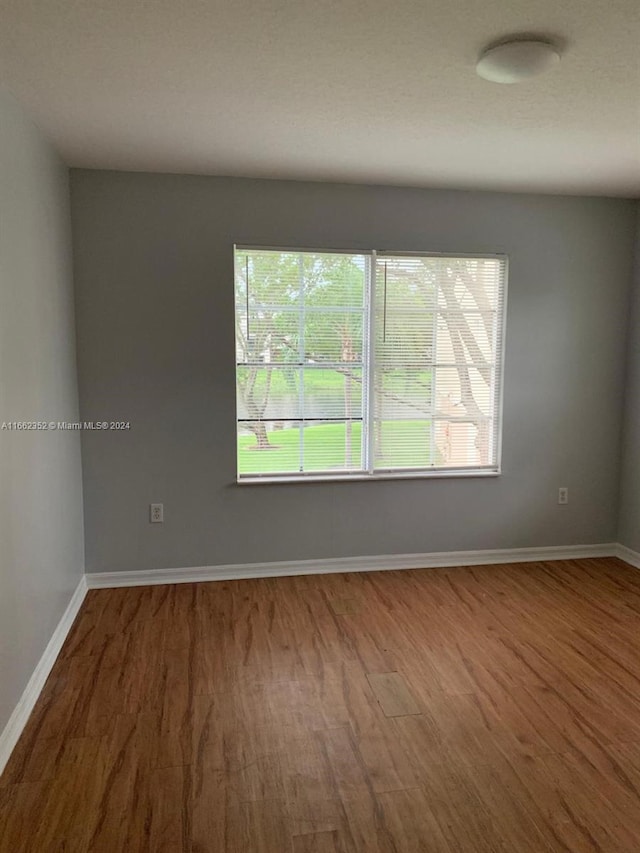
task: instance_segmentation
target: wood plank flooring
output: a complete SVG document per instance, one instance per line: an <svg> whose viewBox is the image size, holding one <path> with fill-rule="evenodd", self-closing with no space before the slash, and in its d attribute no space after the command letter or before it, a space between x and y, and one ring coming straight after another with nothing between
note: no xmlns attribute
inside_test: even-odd
<svg viewBox="0 0 640 853"><path fill-rule="evenodd" d="M5 853L142 853L551 853L637 853L640 849L640 573L613 558L498 566L303 577L90 591L0 784L0 852Z"/></svg>

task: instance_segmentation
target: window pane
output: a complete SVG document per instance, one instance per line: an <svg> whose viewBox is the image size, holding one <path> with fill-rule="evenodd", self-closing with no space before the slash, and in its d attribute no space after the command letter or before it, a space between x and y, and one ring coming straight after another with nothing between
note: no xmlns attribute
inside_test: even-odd
<svg viewBox="0 0 640 853"><path fill-rule="evenodd" d="M473 417L478 416L489 417L492 413L493 394L492 396L493 372L491 368L480 369L463 365L456 367L436 368L435 373L436 396L438 401L437 414L455 418Z"/></svg>
<svg viewBox="0 0 640 853"><path fill-rule="evenodd" d="M302 396L305 420L331 420L362 417L362 367L349 366L335 370L303 367L299 371L303 385Z"/></svg>
<svg viewBox="0 0 640 853"><path fill-rule="evenodd" d="M438 257L425 260L431 268L436 286L437 305L439 309L457 309L467 311L497 311L502 297L502 279L504 262L498 259L461 257L457 258Z"/></svg>
<svg viewBox="0 0 640 853"><path fill-rule="evenodd" d="M299 326L297 305L299 298L298 255L293 253L268 252L256 252L236 253L236 351L237 361L247 363L289 361L298 359L298 332Z"/></svg>
<svg viewBox="0 0 640 853"><path fill-rule="evenodd" d="M421 258L384 258L378 263L376 280L375 351L374 403L375 421L373 433L373 465L379 469L421 468L431 465L432 369L435 326L433 275Z"/></svg>
<svg viewBox="0 0 640 853"><path fill-rule="evenodd" d="M264 367L253 367L237 366L237 420L268 420L281 419L298 420L301 415L298 374L298 368L274 366Z"/></svg>
<svg viewBox="0 0 640 853"><path fill-rule="evenodd" d="M398 309L388 305L386 311L377 326L376 345L376 359L379 364L386 366L396 366L410 361L414 365L424 366L430 364L432 359L434 335L434 314L418 307L414 308Z"/></svg>
<svg viewBox="0 0 640 853"><path fill-rule="evenodd" d="M256 421L238 424L238 470L240 474L262 474L299 473L300 443L298 424Z"/></svg>
<svg viewBox="0 0 640 853"><path fill-rule="evenodd" d="M495 357L494 344L497 316L491 312L482 314L478 312L445 312L438 317L437 332L437 346L436 359L438 364L448 364L462 361L474 364L491 363Z"/></svg>
<svg viewBox="0 0 640 853"><path fill-rule="evenodd" d="M302 296L306 307L318 309L324 307L363 308L366 286L366 266L368 259L363 255L340 253L322 253L304 252L300 256L301 273L303 277Z"/></svg>
<svg viewBox="0 0 640 853"><path fill-rule="evenodd" d="M284 311L274 307L269 313L256 310L250 310L248 332L246 321L246 310L242 318L242 325L237 336L237 363L290 363L299 361L299 324L297 311Z"/></svg>
<svg viewBox="0 0 640 853"><path fill-rule="evenodd" d="M375 422L374 429L374 440L376 467L386 469L427 467L432 464L431 441L431 422L423 420L384 420Z"/></svg>
<svg viewBox="0 0 640 853"><path fill-rule="evenodd" d="M431 416L432 382L432 371L428 368L404 367L400 366L394 369L384 368L379 370L374 391L376 415L379 419L388 420L420 419Z"/></svg>
<svg viewBox="0 0 640 853"><path fill-rule="evenodd" d="M306 425L303 430L303 455L305 471L330 471L358 470L362 468L362 425L360 421L341 421L333 423Z"/></svg>
<svg viewBox="0 0 640 853"><path fill-rule="evenodd" d="M307 307L305 311L303 328L304 332L304 344L302 357L305 362L318 364L327 363L361 363L363 354L363 307L345 313L337 308L311 309Z"/></svg>
<svg viewBox="0 0 640 853"><path fill-rule="evenodd" d="M447 467L465 466L470 467L486 464L487 449L483 456L481 452L482 439L487 440L488 421L477 423L469 421L439 421L435 421L436 464Z"/></svg>

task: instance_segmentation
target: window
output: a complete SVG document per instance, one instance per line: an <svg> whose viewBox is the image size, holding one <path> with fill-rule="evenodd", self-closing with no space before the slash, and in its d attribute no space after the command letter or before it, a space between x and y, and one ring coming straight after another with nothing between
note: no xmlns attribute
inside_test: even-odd
<svg viewBox="0 0 640 853"><path fill-rule="evenodd" d="M235 247L237 430L238 480L319 479L495 473L499 472L503 323L507 260L498 256L454 256L364 252L285 250Z"/></svg>

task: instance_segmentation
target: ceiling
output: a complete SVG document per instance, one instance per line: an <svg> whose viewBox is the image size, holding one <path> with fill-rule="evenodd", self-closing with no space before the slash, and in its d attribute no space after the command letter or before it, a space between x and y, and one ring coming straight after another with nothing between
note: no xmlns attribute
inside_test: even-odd
<svg viewBox="0 0 640 853"><path fill-rule="evenodd" d="M0 81L22 101L71 166L112 169L609 195L640 197L640 2L634 0L356 0L0 0ZM556 36L565 47L561 64L549 74L514 86L502 86L479 79L473 70L479 51L491 40L519 32Z"/></svg>

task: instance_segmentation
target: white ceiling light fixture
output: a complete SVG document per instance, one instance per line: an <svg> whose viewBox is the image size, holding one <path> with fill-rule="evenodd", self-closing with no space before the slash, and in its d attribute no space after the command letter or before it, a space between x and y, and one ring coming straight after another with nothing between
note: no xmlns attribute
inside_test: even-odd
<svg viewBox="0 0 640 853"><path fill-rule="evenodd" d="M476 70L479 76L492 82L507 84L518 83L530 77L541 74L558 64L560 60L560 53L552 44L546 41L534 39L514 39L488 48L482 53L476 66Z"/></svg>

